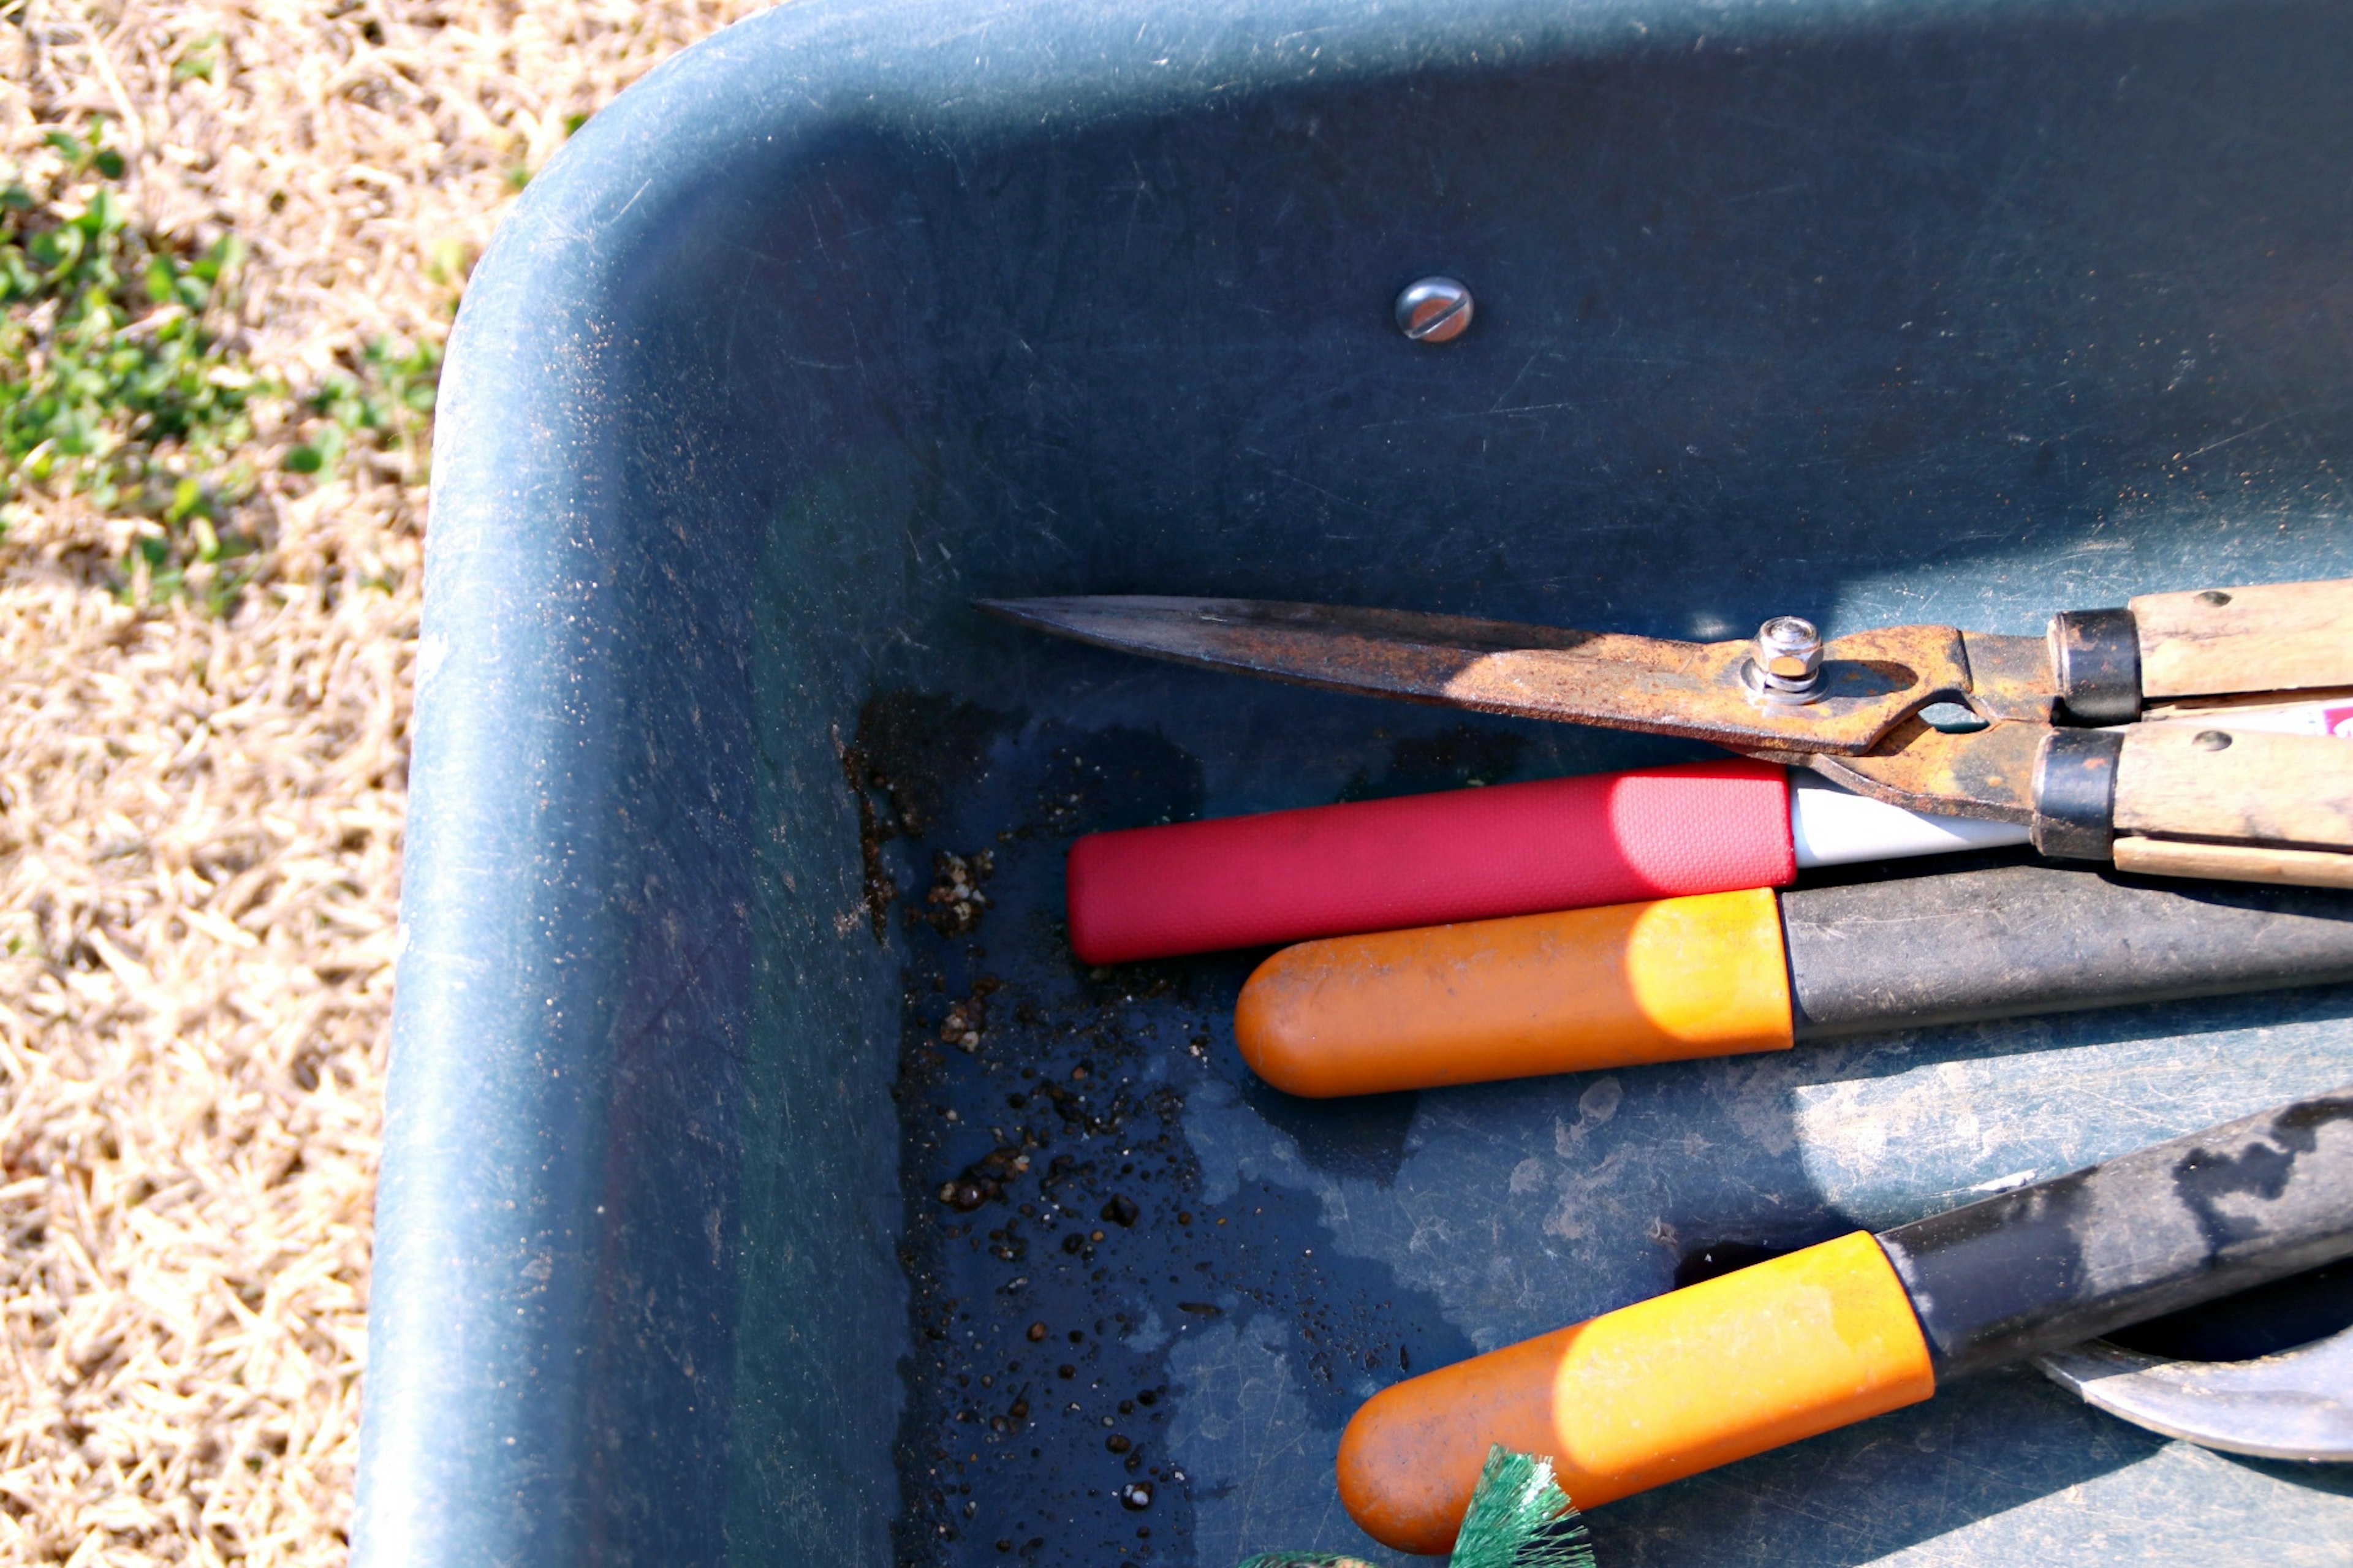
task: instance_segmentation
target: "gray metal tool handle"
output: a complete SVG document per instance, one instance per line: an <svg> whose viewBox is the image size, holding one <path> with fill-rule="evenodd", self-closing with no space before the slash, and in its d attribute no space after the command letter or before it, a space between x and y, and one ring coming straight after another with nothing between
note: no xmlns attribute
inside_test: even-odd
<svg viewBox="0 0 2353 1568"><path fill-rule="evenodd" d="M2300 888L2146 881L2085 869L2019 866L1945 876L1797 889L1780 895L1780 914L1792 981L1793 1026L1801 1038L2353 980L2353 895Z"/></svg>
<svg viewBox="0 0 2353 1568"><path fill-rule="evenodd" d="M1939 1379L2050 1352L2353 1255L2353 1085L2142 1149L2094 1166L1903 1226L1878 1237L1918 1311Z"/></svg>

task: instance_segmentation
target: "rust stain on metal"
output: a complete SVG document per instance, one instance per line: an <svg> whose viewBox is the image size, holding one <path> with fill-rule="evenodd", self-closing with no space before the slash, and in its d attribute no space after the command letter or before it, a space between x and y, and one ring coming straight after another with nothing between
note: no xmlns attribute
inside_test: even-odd
<svg viewBox="0 0 2353 1568"><path fill-rule="evenodd" d="M1969 677L1971 708L1988 719L2046 725L2052 722L2055 695L2048 638L2042 637L1961 633Z"/></svg>
<svg viewBox="0 0 2353 1568"><path fill-rule="evenodd" d="M1409 612L1289 603L1146 596L1102 596L982 603L980 607L1019 623L1115 649L1327 689L1523 717L1677 735L1817 772L1861 793L1916 809L2008 821L2031 821L2034 757L2054 700L2044 638L1967 633L1938 625L1874 628L1835 639L1823 648L1821 697L1802 707L1767 706L1742 679L1749 640L1704 644ZM1943 701L1963 702L1990 723L1974 733L1941 732L1917 717L1923 708Z"/></svg>
<svg viewBox="0 0 2353 1568"><path fill-rule="evenodd" d="M1842 753L1863 752L1906 716L1936 700L1967 695L1968 679L1957 636L1946 627L1903 627L1860 634L1826 644L1821 669L1822 697L1802 707L1769 707L1754 697L1742 675L1752 650L1747 641L1700 645L1630 638L1609 639L1642 645L1633 658L1535 649L1482 655L1465 664L1442 688L1443 700L1483 710L1685 736L1743 750L1763 744Z"/></svg>
<svg viewBox="0 0 2353 1568"><path fill-rule="evenodd" d="M1852 790L1915 810L2019 823L2033 821L2032 785L2036 755L2046 728L2034 724L1997 722L1975 733L1944 733L1915 718L1889 733L1873 753L1856 757L1788 752L1771 757L1793 766L1806 766Z"/></svg>
<svg viewBox="0 0 2353 1568"><path fill-rule="evenodd" d="M1958 633L1948 627L1915 626L1869 630L1829 643L1824 650L1822 698L1802 708L1771 708L1755 700L1741 678L1749 642L1695 643L1404 612L1272 602L1123 596L983 603L982 607L1027 625L1125 651L1334 689L1523 717L1641 731L1709 741L1740 751L1764 746L1857 754L1928 702L1968 696L1969 666Z"/></svg>

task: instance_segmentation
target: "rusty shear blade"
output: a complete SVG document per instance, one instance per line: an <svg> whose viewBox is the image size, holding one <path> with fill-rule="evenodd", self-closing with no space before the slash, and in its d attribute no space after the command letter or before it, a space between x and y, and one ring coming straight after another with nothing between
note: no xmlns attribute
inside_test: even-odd
<svg viewBox="0 0 2353 1568"><path fill-rule="evenodd" d="M1263 601L1109 595L980 602L978 607L1027 626L1115 649L1333 689L1523 717L1677 735L1752 752L1861 754L1930 702L1966 699L1971 688L1962 635L1949 626L1902 626L1862 632L1830 643L1823 649L1821 696L1804 706L1774 706L1753 696L1745 675L1752 646L1744 641L1702 644L1407 612Z"/></svg>

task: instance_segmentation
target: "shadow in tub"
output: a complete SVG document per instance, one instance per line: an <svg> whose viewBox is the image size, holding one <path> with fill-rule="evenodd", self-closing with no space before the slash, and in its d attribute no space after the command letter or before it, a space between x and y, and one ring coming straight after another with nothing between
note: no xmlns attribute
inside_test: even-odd
<svg viewBox="0 0 2353 1568"><path fill-rule="evenodd" d="M1236 1104L1228 1014L1250 959L1228 956L1089 972L1070 958L1060 928L1062 853L1076 834L1199 813L1199 765L1157 736L1125 729L1083 731L926 696L897 693L871 702L844 761L860 795L871 890L884 900L882 928L907 955L899 1103L912 1351L899 1451L903 1498L895 1546L903 1563L1212 1562L1235 1556L1228 1538L1263 1527L1262 1544L1353 1534L1335 1501L1300 1521L1297 1500L1327 1494L1331 1448L1356 1403L1391 1378L1472 1352L1434 1299L1411 1289L1386 1262L1334 1249L1315 1197L1277 1179L1206 1181L1186 1126L1196 1095ZM1299 1141L1348 1170L1396 1165L1410 1105L1378 1110L1310 1108ZM1271 1484L1257 1489L1231 1461L1244 1453ZM1204 1512L1221 1527L1201 1540Z"/></svg>
<svg viewBox="0 0 2353 1568"><path fill-rule="evenodd" d="M1907 1219L2283 1097L2346 1061L2327 1026L2353 1012L2353 987L1900 1033L1763 1056L1327 1104L1283 1097L1250 1077L1231 1042L1231 1003L1260 953L1084 969L1070 956L1060 926L1062 857L1079 833L1200 815L1206 796L1199 763L1156 732L1070 724L904 694L871 702L849 755L889 939L905 953L901 1165L911 1324L897 1552L905 1564L1145 1562L1224 1568L1252 1552L1292 1546L1409 1563L1366 1542L1336 1504L1330 1468L1341 1429L1361 1399L1401 1378L1667 1289L1698 1238L1739 1237L1786 1246ZM2029 1372L1960 1383L1929 1404L1601 1509L1591 1521L1605 1564L1776 1561L1832 1568L1921 1547L1928 1562L2147 1524L2181 1461L2161 1439L2094 1413ZM1372 742L1342 794L1443 786L1450 767L1508 775L1518 748L1459 726ZM2290 1468L2233 1468L2252 1489L2305 1485ZM2094 1124L2069 1110L2091 1091L2115 1100Z"/></svg>

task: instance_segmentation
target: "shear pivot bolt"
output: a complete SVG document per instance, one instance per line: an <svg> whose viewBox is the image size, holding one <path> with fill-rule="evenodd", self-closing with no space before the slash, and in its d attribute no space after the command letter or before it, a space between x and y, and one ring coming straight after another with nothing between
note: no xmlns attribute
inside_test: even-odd
<svg viewBox="0 0 2353 1568"><path fill-rule="evenodd" d="M1461 282L1448 277L1430 277L1409 285L1397 299L1394 314L1398 328L1409 340L1440 344L1461 336L1472 322L1474 306L1470 291Z"/></svg>
<svg viewBox="0 0 2353 1568"><path fill-rule="evenodd" d="M1763 623L1757 635L1753 653L1744 673L1752 692L1767 702L1795 704L1810 702L1820 695L1822 643L1817 627L1810 622L1797 616L1778 616Z"/></svg>

